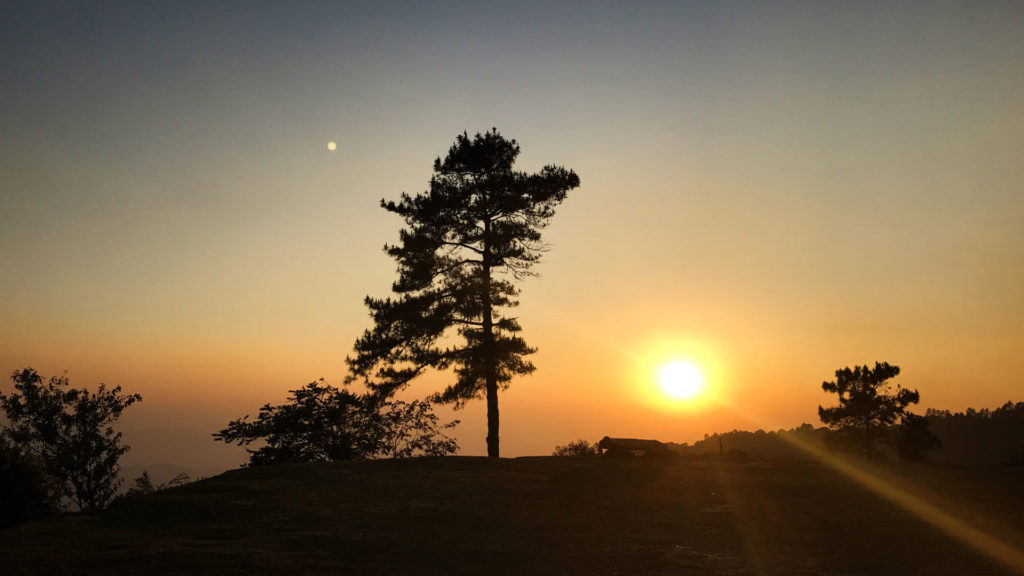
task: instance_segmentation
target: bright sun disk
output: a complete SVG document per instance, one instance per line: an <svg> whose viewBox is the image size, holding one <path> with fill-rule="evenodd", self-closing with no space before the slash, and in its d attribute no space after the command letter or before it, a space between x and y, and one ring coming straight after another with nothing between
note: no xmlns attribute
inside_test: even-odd
<svg viewBox="0 0 1024 576"><path fill-rule="evenodd" d="M703 377L698 368L689 362L675 361L665 365L659 372L659 380L662 387L669 396L681 399L690 399L699 393L703 384Z"/></svg>

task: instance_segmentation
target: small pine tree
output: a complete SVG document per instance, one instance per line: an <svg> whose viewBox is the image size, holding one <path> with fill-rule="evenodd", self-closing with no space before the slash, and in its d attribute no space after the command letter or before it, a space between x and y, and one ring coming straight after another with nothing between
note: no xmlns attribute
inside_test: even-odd
<svg viewBox="0 0 1024 576"><path fill-rule="evenodd" d="M893 386L889 381L901 372L898 366L876 362L874 368L867 366L856 366L852 369L847 367L835 372L836 380L823 382L822 387L825 392L834 393L838 396L838 405L829 408L819 407L819 416L822 422L845 437L855 440L869 459L873 454L875 441L888 434L889 430L904 413L907 405L919 403L919 393L915 390L904 389L898 385Z"/></svg>
<svg viewBox="0 0 1024 576"><path fill-rule="evenodd" d="M150 494L155 492L160 488L153 484L147 470L143 472L141 475L133 480L133 487L126 492L126 496L138 496Z"/></svg>

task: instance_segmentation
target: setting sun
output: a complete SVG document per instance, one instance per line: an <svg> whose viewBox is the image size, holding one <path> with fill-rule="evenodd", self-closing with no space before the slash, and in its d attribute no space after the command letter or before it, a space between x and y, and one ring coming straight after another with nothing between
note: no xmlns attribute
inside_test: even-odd
<svg viewBox="0 0 1024 576"><path fill-rule="evenodd" d="M662 367L659 373L659 382L666 393L674 398L687 399L694 397L701 391L703 384L703 378L699 369L691 363L683 361L673 361Z"/></svg>

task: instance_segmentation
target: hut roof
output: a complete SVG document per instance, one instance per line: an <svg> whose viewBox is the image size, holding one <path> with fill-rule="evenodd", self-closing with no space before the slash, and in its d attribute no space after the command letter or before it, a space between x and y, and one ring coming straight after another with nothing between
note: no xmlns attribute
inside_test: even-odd
<svg viewBox="0 0 1024 576"><path fill-rule="evenodd" d="M615 447L627 450L650 450L652 449L659 450L667 448L665 444L659 441L650 439L621 438L613 438L606 436L599 443L600 447L606 449Z"/></svg>

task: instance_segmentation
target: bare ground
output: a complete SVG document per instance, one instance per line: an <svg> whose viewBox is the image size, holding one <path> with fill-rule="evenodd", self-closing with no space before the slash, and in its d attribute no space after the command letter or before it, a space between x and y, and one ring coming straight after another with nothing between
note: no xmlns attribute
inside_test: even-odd
<svg viewBox="0 0 1024 576"><path fill-rule="evenodd" d="M683 459L666 462L596 458L529 458L494 460L460 457L337 464L303 464L235 470L205 481L122 502L96 517L66 517L0 532L0 574L215 574L219 575L334 574L457 574L854 575L1022 574L1021 570L994 559L823 463L802 460L737 462L708 459ZM857 467L1020 553L1024 548L1024 467L977 469L858 462Z"/></svg>

